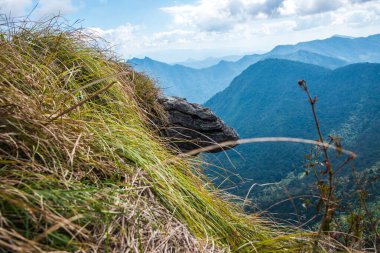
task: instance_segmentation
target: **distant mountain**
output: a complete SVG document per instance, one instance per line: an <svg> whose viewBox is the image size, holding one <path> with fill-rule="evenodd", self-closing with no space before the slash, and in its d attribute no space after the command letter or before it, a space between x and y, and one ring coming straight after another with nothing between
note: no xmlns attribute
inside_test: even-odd
<svg viewBox="0 0 380 253"><path fill-rule="evenodd" d="M209 57L205 59L201 60L198 60L190 59L186 61L182 62L179 62L175 63L186 67L188 67L198 69L210 67L217 64L221 61L229 61L233 62L238 60L243 57L241 56L243 55L230 55L232 56L216 57Z"/></svg>
<svg viewBox="0 0 380 253"><path fill-rule="evenodd" d="M380 34L377 34L366 37L354 38L346 36L336 35L330 38L322 40L315 40L306 42L302 42L295 45L281 45L276 47L268 53L260 54L247 55L243 57L238 61L231 63L237 68L245 68L252 64L264 59L275 58L291 60L314 64L333 69L349 64L363 62L380 63Z"/></svg>
<svg viewBox="0 0 380 253"><path fill-rule="evenodd" d="M274 55L283 55L293 53L302 50L342 60L350 63L367 62L380 63L380 34L377 34L366 37L354 38L338 36L334 36L330 38L322 40L317 40L299 43L295 45L284 45L275 47L269 54Z"/></svg>
<svg viewBox="0 0 380 253"><path fill-rule="evenodd" d="M342 38L349 39L354 39L356 38L352 36L342 35L336 34L331 37L334 37Z"/></svg>
<svg viewBox="0 0 380 253"><path fill-rule="evenodd" d="M292 61L276 59L269 59L253 64L240 75L236 77L228 88L212 97L206 104L229 125L235 128L242 138L270 136L284 136L317 139L317 134L310 107L306 99L306 94L297 86L297 80L302 79L306 80L313 96L318 96L316 107L322 130L326 138L329 134L341 136L344 147L354 150L358 155L355 165L358 170L370 167L380 160L380 128L380 64L365 63L349 65L332 71L318 66ZM222 154L218 155L216 160L221 162L228 170L239 174L245 178L253 179L255 183L274 182L280 181L293 173L297 174L303 171L304 154L308 153L308 146L296 144L274 143L238 146L235 151L228 151L229 159ZM248 185L242 189L241 195L246 194ZM231 164L235 164L236 170Z"/></svg>
<svg viewBox="0 0 380 253"><path fill-rule="evenodd" d="M318 65L326 68L333 69L343 66L349 63L346 61L316 53L311 52L303 50L298 50L298 51L280 54L270 52L265 54L259 55L258 54L250 55L245 56L235 63L234 62L235 68L244 69L250 65L262 60L269 59L284 59L296 61Z"/></svg>
<svg viewBox="0 0 380 253"><path fill-rule="evenodd" d="M249 66L261 60L270 58L285 59L314 64L327 68L334 69L348 64L360 62L380 62L380 34L370 36L363 38L348 38L340 36L336 36L323 40L318 40L299 43L295 45L289 45L277 46L271 51L265 54L259 54L247 55L236 61L227 61L223 60L216 64L210 67L199 69L190 68L179 65L171 65L156 61L149 58L141 59L132 59L127 62L131 63L137 70L145 72L158 80L160 86L164 88L164 92L168 95L182 96L193 102L203 103L213 95L227 87L233 79Z"/></svg>
<svg viewBox="0 0 380 253"><path fill-rule="evenodd" d="M235 69L233 65L230 66L227 62L223 61L209 68L199 69L195 69L179 65L170 65L162 62L156 61L147 57L143 59L134 58L128 61L137 71L144 72L156 80L158 84L166 95L183 97L188 99L190 102L203 103L218 91L223 90L239 72L239 71Z"/></svg>
<svg viewBox="0 0 380 253"><path fill-rule="evenodd" d="M327 56L320 54L307 51L303 50L299 50L297 51L289 54L281 55L269 54L262 58L265 59L275 58L280 59L284 59L308 63L325 67L330 69L334 69L348 64L349 63L345 61L340 59Z"/></svg>

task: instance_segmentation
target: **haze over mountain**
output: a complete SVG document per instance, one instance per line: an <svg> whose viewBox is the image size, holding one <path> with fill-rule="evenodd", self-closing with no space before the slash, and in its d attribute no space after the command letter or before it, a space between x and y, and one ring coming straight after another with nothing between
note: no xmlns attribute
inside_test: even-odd
<svg viewBox="0 0 380 253"><path fill-rule="evenodd" d="M318 138L310 106L307 101L305 92L298 87L297 80L306 79L312 96L317 96L316 110L324 136L332 135L341 137L343 146L356 152L358 156L354 164L359 171L368 168L380 161L380 133L378 129L380 122L380 64L361 63L346 66L335 70L331 70L314 65L279 59L269 59L257 63L251 66L235 79L228 88L212 97L206 104L229 125L235 128L242 138L252 137L281 136L314 139ZM228 159L223 155L216 156L228 170L239 173L244 178L253 179L255 183L277 182L293 173L297 174L303 172L304 156L308 151L309 147L304 145L279 143L260 144L240 146L236 148L237 153L231 151L227 152L236 169L232 167ZM244 185L242 195L246 194L247 186Z"/></svg>
<svg viewBox="0 0 380 253"><path fill-rule="evenodd" d="M334 69L348 64L360 62L380 62L380 35L373 35L367 37L355 38L336 36L326 39L299 43L295 45L288 45L278 46L268 53L260 54L247 55L235 62L222 60L217 64L207 68L195 69L178 65L171 65L153 60L149 58L140 59L134 58L127 62L131 64L139 71L145 72L157 80L159 84L167 95L173 95L184 97L193 102L203 103L213 95L227 87L233 79L249 66L263 59L274 58L286 59L319 65L327 68Z"/></svg>
<svg viewBox="0 0 380 253"><path fill-rule="evenodd" d="M354 38L343 36L337 35L327 39L323 40L317 40L306 42L299 43L295 45L284 45L275 47L269 54L276 55L280 55L292 53L303 50L327 56L340 59L348 62L349 63L366 62L374 62L372 63L380 62L380 34L377 34L366 37Z"/></svg>
<svg viewBox="0 0 380 253"><path fill-rule="evenodd" d="M209 57L201 60L189 59L187 61L179 62L175 63L186 67L188 67L198 69L210 67L218 63L223 60L226 61L236 61L243 57L241 56L243 55L229 55L231 56L217 57Z"/></svg>
<svg viewBox="0 0 380 253"><path fill-rule="evenodd" d="M195 69L176 64L177 65L170 65L162 62L156 61L147 57L143 59L134 58L128 61L137 71L141 71L147 74L157 81L158 84L166 95L183 97L192 102L201 103L205 102L209 98L218 91L223 90L240 71L232 64L222 61L218 64L208 68L200 69Z"/></svg>

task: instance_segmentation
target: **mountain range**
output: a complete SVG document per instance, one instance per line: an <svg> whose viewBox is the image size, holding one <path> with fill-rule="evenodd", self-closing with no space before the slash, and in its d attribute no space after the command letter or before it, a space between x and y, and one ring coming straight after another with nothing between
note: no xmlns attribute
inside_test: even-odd
<svg viewBox="0 0 380 253"><path fill-rule="evenodd" d="M212 67L201 69L195 69L176 64L177 65L172 65L154 60L147 57L143 59L134 58L128 61L137 71L143 72L153 78L163 91L165 95L182 97L187 99L192 102L203 103L212 96L215 92L223 90L239 72L239 69L225 61L222 61Z"/></svg>
<svg viewBox="0 0 380 253"><path fill-rule="evenodd" d="M347 169L351 172L351 166L360 171L380 164L380 134L378 130L380 125L380 64L370 63L361 63L349 65L333 70L310 64L280 59L267 59L252 65L235 78L229 87L212 97L205 105L209 107L229 125L236 129L242 138L259 137L291 137L311 139L318 139L317 133L310 105L304 91L298 87L297 81L301 79L306 80L311 94L317 97L316 111L325 140L330 136L340 136L343 147L353 151L359 156ZM211 160L226 168L226 173L221 177L236 173L246 180L247 184L241 186L236 193L244 197L252 183L274 183L284 180L295 180L304 173L305 155L310 152L310 146L291 143L262 143L239 146L233 151L210 157ZM341 162L343 158L331 153L335 163ZM295 187L300 189L300 184Z"/></svg>
<svg viewBox="0 0 380 253"><path fill-rule="evenodd" d="M210 67L217 64L218 63L222 60L227 61L236 61L243 57L241 56L243 55L228 55L230 56L216 57L208 57L204 59L200 60L192 59L191 58L185 61L181 62L177 62L176 64L181 65L187 67L198 69Z"/></svg>
<svg viewBox="0 0 380 253"><path fill-rule="evenodd" d="M261 60L272 58L285 59L314 64L331 69L338 68L349 64L361 62L380 62L380 34L365 37L355 38L336 36L322 40L317 40L299 43L295 45L284 45L278 46L269 52L264 54L259 54L247 55L236 61L230 61L222 60L213 66L197 69L177 64L173 65L168 64L151 59L147 57L143 59L134 58L128 61L135 69L146 73L155 79L166 95L173 95L187 98L190 102L204 103L216 93L226 88L231 82L238 75L249 66Z"/></svg>

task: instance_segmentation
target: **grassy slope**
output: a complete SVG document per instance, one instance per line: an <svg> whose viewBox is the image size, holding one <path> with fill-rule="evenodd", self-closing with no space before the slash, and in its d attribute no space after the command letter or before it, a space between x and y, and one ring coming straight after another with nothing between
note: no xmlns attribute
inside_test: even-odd
<svg viewBox="0 0 380 253"><path fill-rule="evenodd" d="M38 252L58 250L86 252L161 251L188 251L193 252L225 250L272 252L285 250L298 251L304 246L297 243L296 235L290 235L255 216L242 215L237 207L223 200L223 194L214 190L203 176L196 162L186 159L177 159L148 125L148 113L159 113L160 109L154 99L158 91L149 79L136 73L131 69L97 48L95 41L78 31L58 26L54 20L33 27L29 24L8 24L2 28L0 46L0 252Z"/></svg>

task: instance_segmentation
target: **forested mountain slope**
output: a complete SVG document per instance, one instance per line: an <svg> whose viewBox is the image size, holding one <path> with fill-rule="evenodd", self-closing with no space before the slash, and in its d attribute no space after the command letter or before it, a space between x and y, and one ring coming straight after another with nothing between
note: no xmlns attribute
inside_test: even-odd
<svg viewBox="0 0 380 253"><path fill-rule="evenodd" d="M317 40L299 43L295 45L284 45L278 46L269 52L264 54L259 54L247 55L236 61L227 61L223 60L213 66L205 68L195 69L176 64L172 65L157 61L148 58L140 59L134 58L128 61L133 66L139 71L145 72L149 75L157 80L159 85L167 95L173 95L187 98L191 102L203 103L216 93L227 87L233 79L249 66L261 60L271 58L286 59L313 64L332 69L338 68L348 64L362 62L380 62L380 35L372 35L372 36L357 38L349 38L337 36L322 40Z"/></svg>
<svg viewBox="0 0 380 253"><path fill-rule="evenodd" d="M358 156L355 162L357 169L363 169L376 163L380 158L380 134L378 130L380 123L380 64L355 64L340 68L333 71L313 65L284 60L266 60L252 65L240 75L236 77L228 88L217 94L205 104L210 107L223 119L238 131L242 138L268 136L282 136L318 139L310 107L306 99L306 95L297 85L297 80L302 79L306 80L313 96L317 96L318 100L316 107L322 130L324 136L333 135L342 136L342 145L357 152ZM268 143L242 146L235 148L240 154L229 151L230 156L237 169L233 169L222 153L219 157L227 168L257 182L275 182L284 178L291 172L303 172L304 155L309 151L307 146L296 144Z"/></svg>

